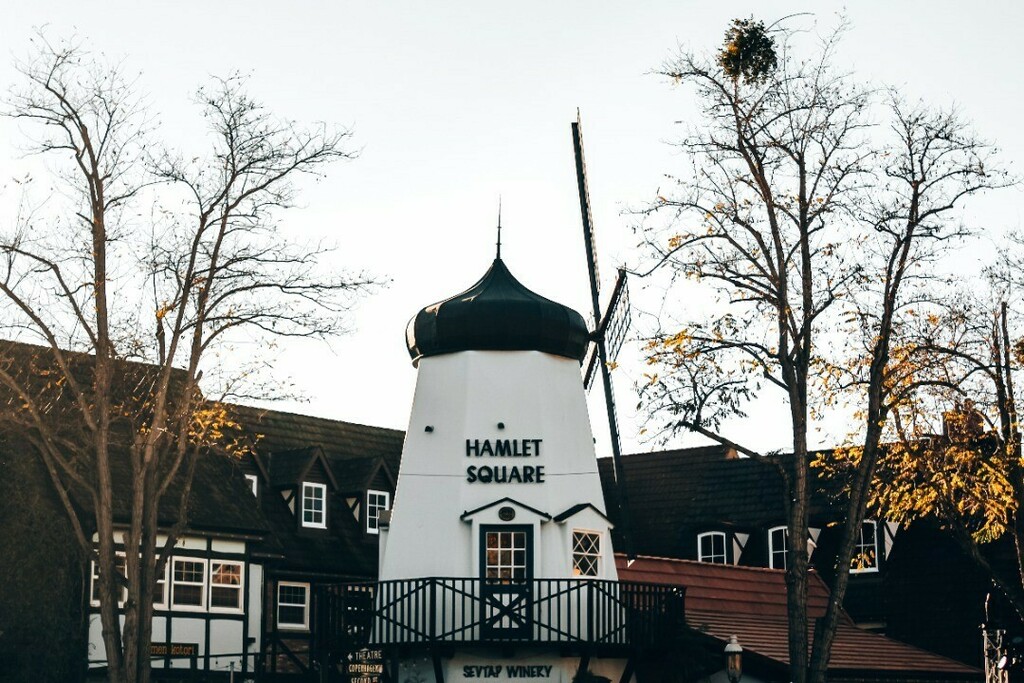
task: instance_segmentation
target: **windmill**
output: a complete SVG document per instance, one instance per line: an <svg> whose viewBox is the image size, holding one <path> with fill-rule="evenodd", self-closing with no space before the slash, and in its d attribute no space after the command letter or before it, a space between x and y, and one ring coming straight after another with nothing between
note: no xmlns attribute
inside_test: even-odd
<svg viewBox="0 0 1024 683"><path fill-rule="evenodd" d="M612 453L616 501L619 511L619 525L629 563L635 559L629 519L629 506L621 459L621 445L609 364L614 363L623 344L631 321L626 271L620 267L607 308L602 312L600 304L600 281L582 138L579 110L576 121L571 124L580 204L588 269L593 318L595 322L591 345L584 363L584 385L589 392L599 369L602 377Z"/></svg>

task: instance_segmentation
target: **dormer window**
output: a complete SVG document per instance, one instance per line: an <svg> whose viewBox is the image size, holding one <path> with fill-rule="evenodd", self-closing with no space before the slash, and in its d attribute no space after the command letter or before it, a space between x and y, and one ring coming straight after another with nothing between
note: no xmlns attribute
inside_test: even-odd
<svg viewBox="0 0 1024 683"><path fill-rule="evenodd" d="M726 545L726 534L723 532L707 532L698 535L698 561L712 563L727 564Z"/></svg>
<svg viewBox="0 0 1024 683"><path fill-rule="evenodd" d="M302 486L301 509L301 523L303 527L326 529L326 484L304 482Z"/></svg>
<svg viewBox="0 0 1024 683"><path fill-rule="evenodd" d="M390 495L387 491L369 490L366 497L366 529L369 534L379 534L379 527L380 513L389 509L390 499Z"/></svg>
<svg viewBox="0 0 1024 683"><path fill-rule="evenodd" d="M784 526L780 526L769 529L768 533L769 549L768 557L769 561L769 567L775 569L786 569L787 565L788 541L788 529Z"/></svg>
<svg viewBox="0 0 1024 683"><path fill-rule="evenodd" d="M850 573L869 572L878 572L877 522L870 520L865 520L861 526L860 534L855 545L850 568Z"/></svg>
<svg viewBox="0 0 1024 683"><path fill-rule="evenodd" d="M600 572L601 540L601 534L597 532L578 530L573 530L573 546L572 559L574 576L593 577L599 576Z"/></svg>

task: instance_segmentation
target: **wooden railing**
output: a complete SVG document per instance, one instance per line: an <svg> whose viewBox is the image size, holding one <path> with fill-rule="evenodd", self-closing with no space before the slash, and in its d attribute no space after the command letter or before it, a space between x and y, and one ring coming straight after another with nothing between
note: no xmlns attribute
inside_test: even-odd
<svg viewBox="0 0 1024 683"><path fill-rule="evenodd" d="M455 643L549 643L605 645L635 648L655 647L671 636L683 621L684 589L659 585L591 579L535 579L527 581L498 581L485 579L428 577L414 579L322 586L318 598L318 631L324 645L344 643L345 649L399 645Z"/></svg>

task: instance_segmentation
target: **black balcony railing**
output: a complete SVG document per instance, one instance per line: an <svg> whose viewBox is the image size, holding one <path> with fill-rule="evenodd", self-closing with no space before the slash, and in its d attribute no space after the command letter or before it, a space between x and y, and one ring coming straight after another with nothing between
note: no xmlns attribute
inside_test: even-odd
<svg viewBox="0 0 1024 683"><path fill-rule="evenodd" d="M429 577L413 579L323 586L318 596L319 638L348 650L373 647L467 643L556 643L646 649L665 643L683 622L684 589L660 585L592 579L535 579L527 581L498 581L486 579Z"/></svg>

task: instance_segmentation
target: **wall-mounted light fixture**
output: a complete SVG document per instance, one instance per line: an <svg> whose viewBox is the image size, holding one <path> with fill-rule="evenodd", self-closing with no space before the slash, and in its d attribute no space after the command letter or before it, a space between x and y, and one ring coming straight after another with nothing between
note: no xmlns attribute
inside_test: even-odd
<svg viewBox="0 0 1024 683"><path fill-rule="evenodd" d="M736 636L732 635L729 642L725 647L724 651L726 660L726 671L728 679L731 683L739 683L742 676L742 656L743 650L738 641Z"/></svg>

